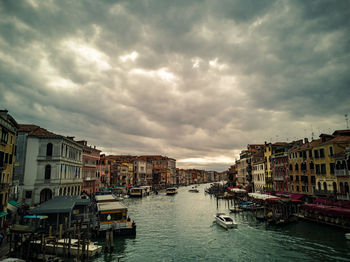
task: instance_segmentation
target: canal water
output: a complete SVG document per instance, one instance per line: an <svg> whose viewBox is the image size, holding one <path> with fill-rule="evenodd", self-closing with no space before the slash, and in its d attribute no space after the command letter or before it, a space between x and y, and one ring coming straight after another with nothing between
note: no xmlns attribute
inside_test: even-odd
<svg viewBox="0 0 350 262"><path fill-rule="evenodd" d="M350 242L345 239L344 235L345 231L331 227L304 222L299 222L282 226L269 226L262 222L255 221L254 213L229 214L238 224L238 229L225 230L214 222L215 213L220 212L229 213L227 201L221 200L217 203L216 199L204 193L204 188L210 185L199 185L199 193L192 193L188 191L191 187L180 187L178 193L173 196L167 196L165 192L139 199L127 199L123 201L128 207L130 217L137 223L137 233L135 237L116 237L114 252L103 254L93 262L112 261L128 261L350 261Z"/></svg>

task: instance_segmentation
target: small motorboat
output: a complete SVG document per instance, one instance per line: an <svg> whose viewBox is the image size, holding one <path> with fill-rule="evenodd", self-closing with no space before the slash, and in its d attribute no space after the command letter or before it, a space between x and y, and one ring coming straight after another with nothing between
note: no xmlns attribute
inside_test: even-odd
<svg viewBox="0 0 350 262"><path fill-rule="evenodd" d="M175 187L171 187L166 189L166 194L169 195L174 195L178 193L177 188Z"/></svg>
<svg viewBox="0 0 350 262"><path fill-rule="evenodd" d="M345 233L345 238L348 240L350 240L350 233Z"/></svg>
<svg viewBox="0 0 350 262"><path fill-rule="evenodd" d="M214 216L217 224L218 224L226 229L233 228L237 228L237 225L233 219L227 215L223 213L218 213Z"/></svg>
<svg viewBox="0 0 350 262"><path fill-rule="evenodd" d="M244 210L237 206L231 206L233 207L229 207L229 210L234 213L238 213L243 211Z"/></svg>
<svg viewBox="0 0 350 262"><path fill-rule="evenodd" d="M199 190L195 187L191 187L193 188L188 191L194 193L199 193Z"/></svg>

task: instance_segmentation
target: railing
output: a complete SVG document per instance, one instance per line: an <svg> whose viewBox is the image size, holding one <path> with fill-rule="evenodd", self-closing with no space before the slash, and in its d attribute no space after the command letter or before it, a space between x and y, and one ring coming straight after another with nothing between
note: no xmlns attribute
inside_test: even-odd
<svg viewBox="0 0 350 262"><path fill-rule="evenodd" d="M91 181L96 180L96 177L86 177L82 179L85 181Z"/></svg>
<svg viewBox="0 0 350 262"><path fill-rule="evenodd" d="M340 170L335 170L335 175L338 176L345 176L349 175L347 170L345 169L338 169Z"/></svg>
<svg viewBox="0 0 350 262"><path fill-rule="evenodd" d="M350 200L350 194L349 193L343 194L338 193L337 195L337 199L340 200Z"/></svg>
<svg viewBox="0 0 350 262"><path fill-rule="evenodd" d="M284 181L284 176L276 176L272 179L274 179L274 181Z"/></svg>
<svg viewBox="0 0 350 262"><path fill-rule="evenodd" d="M7 163L3 163L3 164L4 165L0 166L0 170L5 170L7 167Z"/></svg>
<svg viewBox="0 0 350 262"><path fill-rule="evenodd" d="M7 183L0 183L0 188L1 190L5 189L9 187L9 184Z"/></svg>
<svg viewBox="0 0 350 262"><path fill-rule="evenodd" d="M330 196L335 194L331 191L327 190L321 190L315 189L314 192L315 195L324 196Z"/></svg>
<svg viewBox="0 0 350 262"><path fill-rule="evenodd" d="M96 166L96 164L86 163L84 163L84 166L87 167L91 167L95 168Z"/></svg>

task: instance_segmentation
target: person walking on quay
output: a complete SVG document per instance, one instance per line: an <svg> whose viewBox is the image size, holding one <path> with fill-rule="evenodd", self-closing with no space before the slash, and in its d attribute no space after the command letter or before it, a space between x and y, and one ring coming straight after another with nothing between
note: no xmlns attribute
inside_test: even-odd
<svg viewBox="0 0 350 262"><path fill-rule="evenodd" d="M2 232L0 232L0 247L1 247L4 237L4 233Z"/></svg>

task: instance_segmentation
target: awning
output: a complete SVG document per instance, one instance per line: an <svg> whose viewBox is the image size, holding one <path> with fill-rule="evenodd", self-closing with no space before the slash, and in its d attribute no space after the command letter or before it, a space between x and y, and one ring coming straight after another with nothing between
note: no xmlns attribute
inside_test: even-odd
<svg viewBox="0 0 350 262"><path fill-rule="evenodd" d="M303 197L305 196L302 194L291 194L290 198L293 200L299 200Z"/></svg>
<svg viewBox="0 0 350 262"><path fill-rule="evenodd" d="M8 213L5 211L1 212L0 213L0 218L6 216Z"/></svg>
<svg viewBox="0 0 350 262"><path fill-rule="evenodd" d="M10 200L8 203L16 207L19 207L19 203L18 202L14 200Z"/></svg>

